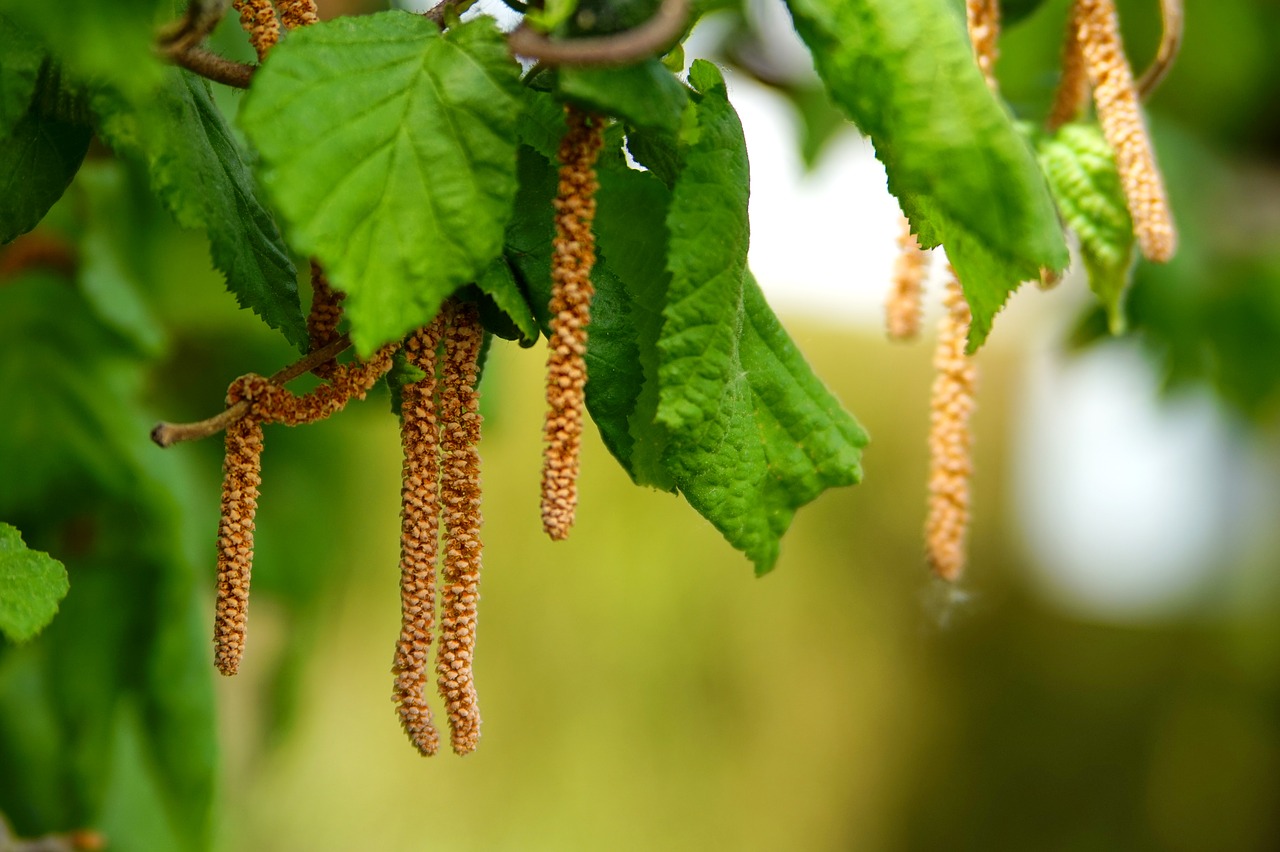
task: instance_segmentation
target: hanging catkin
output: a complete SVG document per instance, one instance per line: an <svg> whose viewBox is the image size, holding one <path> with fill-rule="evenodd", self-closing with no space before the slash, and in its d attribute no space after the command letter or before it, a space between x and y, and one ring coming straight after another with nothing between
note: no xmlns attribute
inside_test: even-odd
<svg viewBox="0 0 1280 852"><path fill-rule="evenodd" d="M250 41L256 52L260 62L264 60L271 49L278 42L280 34L280 25L270 0L234 0L233 6L239 13L242 28L248 33Z"/></svg>
<svg viewBox="0 0 1280 852"><path fill-rule="evenodd" d="M320 265L313 259L311 263L312 302L307 319L310 352L314 352L334 342L339 336L338 328L343 314L342 302L346 295L332 288ZM318 365L312 369L312 373L323 378L331 377L337 369L338 362L334 359Z"/></svg>
<svg viewBox="0 0 1280 852"><path fill-rule="evenodd" d="M899 252L895 262L891 290L885 304L887 333L891 339L903 341L913 340L918 336L922 314L923 282L928 269L929 254L921 249L907 218L904 214L900 219Z"/></svg>
<svg viewBox="0 0 1280 852"><path fill-rule="evenodd" d="M260 421L251 415L231 424L225 431L224 476L221 501L221 517L218 540L216 607L214 635L215 664L219 672L228 676L236 674L244 651L254 543L255 519L261 481L261 456L263 448L263 433ZM231 405L246 398L244 379L238 379L228 388L227 403Z"/></svg>
<svg viewBox="0 0 1280 852"><path fill-rule="evenodd" d="M1076 0L1072 20L1075 25L1100 122L1107 141L1115 153L1117 168L1139 246L1144 256L1153 261L1164 262L1172 257L1176 248L1176 237L1162 179L1139 107L1138 93L1121 42L1117 13L1112 0Z"/></svg>
<svg viewBox="0 0 1280 852"><path fill-rule="evenodd" d="M440 447L439 424L436 413L437 355L445 320L443 309L433 322L408 337L403 352L408 363L424 372L423 379L405 384L401 390L402 484L400 582L402 622L392 669L395 677L393 697L403 729L420 753L427 757L438 752L439 739L425 695L430 646L435 616L436 595L435 576L439 541L440 493Z"/></svg>
<svg viewBox="0 0 1280 852"><path fill-rule="evenodd" d="M481 515L480 461L478 452L481 424L478 389L478 360L484 334L476 309L470 305L457 306L444 334L444 354L441 364L439 417L441 461L440 499L442 510L444 555L441 576L441 622L437 664L438 688L446 703L454 752L465 755L476 748L480 734L480 717L472 668L475 648L482 549L480 537Z"/></svg>
<svg viewBox="0 0 1280 852"><path fill-rule="evenodd" d="M1074 3L1070 11L1061 54L1062 69L1052 105L1046 121L1046 129L1052 133L1063 125L1078 119L1087 104L1089 96L1089 77L1080 40L1080 22L1081 6Z"/></svg>
<svg viewBox="0 0 1280 852"><path fill-rule="evenodd" d="M319 20L315 0L276 0L276 5L279 10L281 25L287 30L316 23Z"/></svg>
<svg viewBox="0 0 1280 852"><path fill-rule="evenodd" d="M938 576L949 581L958 580L965 566L965 543L969 518L969 483L972 472L970 418L974 405L977 375L976 366L965 353L966 341L972 315L952 269L944 300L946 312L941 321L933 364L935 371L931 400L931 425L929 437L930 465L928 508L925 537L927 562Z"/></svg>
<svg viewBox="0 0 1280 852"><path fill-rule="evenodd" d="M598 187L594 166L603 141L603 121L572 107L566 107L568 128L559 148L560 167L558 194L554 203L556 232L553 244L551 322L547 371L547 404L541 509L544 530L553 539L566 539L576 516L577 482L585 400L586 369L584 360L593 287L589 276L595 259L592 225L596 209L595 194Z"/></svg>
<svg viewBox="0 0 1280 852"><path fill-rule="evenodd" d="M998 87L995 75L995 66L998 56L998 41L1000 29L999 0L966 0L966 13L967 27L977 63L990 89L995 92Z"/></svg>

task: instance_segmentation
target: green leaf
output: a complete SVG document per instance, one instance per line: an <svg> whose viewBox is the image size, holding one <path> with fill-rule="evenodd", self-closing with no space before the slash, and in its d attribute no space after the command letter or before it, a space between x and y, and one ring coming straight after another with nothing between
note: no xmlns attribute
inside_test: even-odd
<svg viewBox="0 0 1280 852"><path fill-rule="evenodd" d="M16 123L25 116L33 98L40 69L46 58L46 54L37 41L4 16L0 14L0 135L6 135Z"/></svg>
<svg viewBox="0 0 1280 852"><path fill-rule="evenodd" d="M175 17L172 0L59 0L55 2L39 2L35 0L0 0L0 13L40 42L66 70L80 82L94 81L98 85L108 85L124 93L131 99L143 99L162 83L164 68L155 54L153 41L157 26Z"/></svg>
<svg viewBox="0 0 1280 852"><path fill-rule="evenodd" d="M591 111L603 113L620 119L630 125L641 128L674 131L679 127L683 109L688 99L688 91L659 60L652 58L637 64L613 68L584 68L566 67L559 70L557 77L557 91L560 98Z"/></svg>
<svg viewBox="0 0 1280 852"><path fill-rule="evenodd" d="M488 299L505 320L505 328L496 328L496 317L493 323L486 321L484 327L505 339L518 340L522 346L532 346L540 336L540 330L531 308L506 259L500 256L484 270L476 281L476 286ZM486 306L481 303L481 319L487 321Z"/></svg>
<svg viewBox="0 0 1280 852"><path fill-rule="evenodd" d="M1126 325L1123 298L1130 281L1136 257L1133 227L1111 149L1097 124L1066 124L1055 135L1042 139L1039 145L1039 158L1063 219L1077 234L1090 286L1106 309L1112 334L1123 334Z"/></svg>
<svg viewBox="0 0 1280 852"><path fill-rule="evenodd" d="M363 354L430 321L450 292L476 279L499 254L516 189L516 120L520 112L518 69L493 21L483 18L464 23L442 36L434 24L420 16L391 12L353 18L342 18L295 31L277 47L258 75L241 111L241 123L263 157L263 180L287 223L290 241L298 251L320 258L335 286L347 292L346 310L357 346Z"/></svg>
<svg viewBox="0 0 1280 852"><path fill-rule="evenodd" d="M1060 270L1068 264L1068 253L1049 192L1030 148L1014 129L1008 112L987 87L977 67L956 5L950 0L788 0L796 29L809 47L817 70L835 102L872 140L888 175L889 184L924 247L943 245L960 278L974 315L969 341L971 351L982 344L990 330L993 318L1019 283L1038 276L1041 268Z"/></svg>
<svg viewBox="0 0 1280 852"><path fill-rule="evenodd" d="M271 215L260 199L244 154L212 98L206 82L186 72L170 68L164 79L164 85L145 100L134 102L113 91L102 90L92 99L102 135L116 149L144 161L153 190L182 227L207 230L214 265L225 274L228 287L242 307L248 308L301 349L308 341L298 293L295 268Z"/></svg>
<svg viewBox="0 0 1280 852"><path fill-rule="evenodd" d="M860 454L867 435L819 382L768 307L754 280L746 272L749 226L747 216L749 173L742 129L717 68L700 60L691 69L690 80L703 96L697 101L698 131L673 192L667 220L671 235L668 265L672 275L660 340L660 399L657 416L670 435L662 460L689 503L765 573L775 565L780 541L797 509L829 487L856 483L861 479Z"/></svg>
<svg viewBox="0 0 1280 852"><path fill-rule="evenodd" d="M6 134L0 134L0 244L6 243L35 227L64 192L78 170L87 150L91 134L87 126L58 118L44 116L34 107Z"/></svg>
<svg viewBox="0 0 1280 852"><path fill-rule="evenodd" d="M66 569L59 561L42 552L28 549L23 542L20 532L8 524L0 522L0 630L10 641L23 642L35 636L52 620L69 588Z"/></svg>

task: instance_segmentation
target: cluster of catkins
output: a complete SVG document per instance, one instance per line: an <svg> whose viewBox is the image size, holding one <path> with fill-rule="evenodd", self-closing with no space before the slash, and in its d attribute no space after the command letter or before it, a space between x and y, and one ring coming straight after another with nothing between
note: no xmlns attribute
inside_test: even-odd
<svg viewBox="0 0 1280 852"><path fill-rule="evenodd" d="M1051 131L1081 116L1092 90L1096 112L1115 161L1139 246L1145 258L1159 263L1169 260L1175 251L1176 237L1162 179L1140 111L1139 90L1123 50L1114 0L1074 0L1069 17L1059 85L1046 124ZM954 269L949 269L935 353L929 440L930 463L925 541L926 559L934 574L947 581L958 581L965 568L972 468L970 423L977 382L977 367L965 351L971 315ZM906 218L902 216L899 254L886 307L887 333L895 340L913 340L919 333L924 278L928 270L928 254L920 248ZM1000 25L998 0L966 0L967 25L976 60L991 90L996 91L995 66ZM1048 270L1041 278L1050 282L1053 274Z"/></svg>
<svg viewBox="0 0 1280 852"><path fill-rule="evenodd" d="M391 368L396 350L422 376L401 386L402 484L400 582L402 622L393 662L393 697L403 729L421 754L434 755L440 741L425 694L433 633L437 633L435 668L437 688L445 703L454 752L465 755L479 744L480 720L473 670L481 562L479 360L485 333L475 306L450 299L429 324L363 360L341 363L331 358L310 367L325 382L303 396L294 395L279 380L251 374L236 379L227 390L228 411L242 412L226 426L224 476L218 544L215 664L224 675L236 674L244 650L257 502L260 495L264 423L298 425L329 417L355 398L361 399ZM555 217L542 505L544 527L553 540L567 537L576 509L578 460L584 416L585 353L592 289L590 274L594 260L595 162L602 144L603 121L569 107L560 153L561 166ZM330 287L319 265L312 264L313 299L307 322L313 361L346 341L339 332L343 295ZM269 0L236 0L243 24L263 56L279 36L275 12ZM276 2L285 28L315 21L313 4Z"/></svg>

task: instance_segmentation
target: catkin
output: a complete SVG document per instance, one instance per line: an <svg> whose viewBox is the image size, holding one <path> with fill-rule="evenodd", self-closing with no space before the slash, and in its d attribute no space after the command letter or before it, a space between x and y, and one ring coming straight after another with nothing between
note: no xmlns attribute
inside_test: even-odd
<svg viewBox="0 0 1280 852"><path fill-rule="evenodd" d="M276 4L279 10L281 25L287 30L316 23L319 20L315 0L276 0Z"/></svg>
<svg viewBox="0 0 1280 852"><path fill-rule="evenodd" d="M585 402L587 329L594 290L590 277L595 258L592 224L596 210L595 193L598 187L594 166L603 142L603 121L572 107L566 107L568 128L560 144L559 157L561 164L557 197L554 202L556 232L553 245L551 315L546 395L548 407L544 431L545 443L542 483L541 511L544 530L554 540L566 539L576 516L577 482Z"/></svg>
<svg viewBox="0 0 1280 852"><path fill-rule="evenodd" d="M977 63L991 91L999 89L995 74L995 66L998 56L997 44L1000 31L999 0L966 0L966 15L967 27Z"/></svg>
<svg viewBox="0 0 1280 852"><path fill-rule="evenodd" d="M480 718L472 668L475 649L482 547L479 535L481 520L480 462L478 452L481 423L478 389L478 360L484 333L475 307L468 305L456 306L444 337L444 356L441 366L439 417L441 470L440 497L442 510L444 555L441 576L441 623L437 662L438 688L447 706L453 751L464 755L475 749L480 735Z"/></svg>
<svg viewBox="0 0 1280 852"><path fill-rule="evenodd" d="M444 310L431 323L408 337L403 351L409 364L425 372L421 380L405 384L401 391L402 485L400 583L402 622L392 670L395 677L393 695L402 727L419 752L425 756L436 754L440 742L425 695L430 644L434 624L436 596L435 577L439 541L440 491L440 435L436 409L437 355L444 324Z"/></svg>
<svg viewBox="0 0 1280 852"><path fill-rule="evenodd" d="M247 32L251 43L257 53L260 62L264 60L269 52L279 40L280 32L280 25L270 0L234 0L233 6L239 13L242 28Z"/></svg>
<svg viewBox="0 0 1280 852"><path fill-rule="evenodd" d="M216 668L224 675L235 675L244 651L254 542L255 518L261 480L261 456L263 448L263 434L261 422L252 414L228 426L225 433L224 476L221 501L221 517L218 540L216 610L214 636ZM248 398L246 376L229 386L227 397L229 405Z"/></svg>
<svg viewBox="0 0 1280 852"><path fill-rule="evenodd" d="M894 268L891 291L886 301L886 324L889 337L894 340L907 341L915 339L918 335L922 316L922 302L924 278L928 270L929 254L921 249L905 215L900 217L899 251Z"/></svg>
<svg viewBox="0 0 1280 852"><path fill-rule="evenodd" d="M941 322L933 364L936 372L931 395L931 425L929 437L930 467L928 506L925 534L927 560L934 573L946 581L956 581L963 572L970 504L969 483L972 472L970 418L974 405L977 375L976 366L964 352L972 315L952 269L944 301L946 312Z"/></svg>
<svg viewBox="0 0 1280 852"><path fill-rule="evenodd" d="M1155 262L1167 262L1176 250L1176 235L1162 179L1139 107L1138 94L1120 37L1118 19L1113 0L1076 0L1073 16L1096 106L1105 137L1115 153L1117 168L1139 246L1144 256Z"/></svg>
<svg viewBox="0 0 1280 852"><path fill-rule="evenodd" d="M334 342L339 337L338 328L343 313L342 302L346 295L332 288L320 265L313 259L311 263L312 302L307 319L307 324L310 350L314 352ZM336 358L312 368L312 373L323 378L327 378L333 375L338 365Z"/></svg>
<svg viewBox="0 0 1280 852"><path fill-rule="evenodd" d="M1072 5L1063 42L1061 59L1062 69L1058 84L1046 123L1047 130L1052 133L1065 124L1075 121L1083 112L1089 97L1089 75L1085 65L1084 55L1080 38L1080 20L1081 8L1079 4Z"/></svg>

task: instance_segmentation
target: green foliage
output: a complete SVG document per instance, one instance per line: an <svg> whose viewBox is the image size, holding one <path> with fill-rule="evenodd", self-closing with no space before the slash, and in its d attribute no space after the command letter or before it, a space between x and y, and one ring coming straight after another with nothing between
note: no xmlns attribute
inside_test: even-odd
<svg viewBox="0 0 1280 852"><path fill-rule="evenodd" d="M640 63L619 68L564 68L557 73L557 93L560 98L588 110L601 112L618 117L629 125L639 128L672 131L678 129L682 112L687 99L687 90L658 59L650 59Z"/></svg>
<svg viewBox="0 0 1280 852"><path fill-rule="evenodd" d="M1063 219L1079 238L1081 255L1091 287L1107 311L1111 334L1121 334L1125 329L1124 294L1129 282L1136 257L1133 229L1111 149L1097 125L1067 124L1052 137L1041 139L1038 146L1040 161Z"/></svg>
<svg viewBox="0 0 1280 852"><path fill-rule="evenodd" d="M68 584L65 567L47 554L27 548L18 529L0 521L0 631L11 641L22 642L30 639L46 626L56 613L59 601L67 594Z"/></svg>
<svg viewBox="0 0 1280 852"><path fill-rule="evenodd" d="M264 67L244 105L240 119L264 161L263 179L288 226L293 248L321 259L335 287L347 292L353 339L363 354L431 320L448 294L474 279L497 258L515 190L517 68L493 22L483 18L458 26L442 37L434 24L422 17L393 12L358 18L343 18L293 33Z"/></svg>
<svg viewBox="0 0 1280 852"><path fill-rule="evenodd" d="M251 309L298 347L305 348L307 338L298 295L295 268L272 217L260 199L243 153L212 99L208 83L188 73L169 68L160 87L146 99L131 102L115 91L102 91L93 99L103 137L122 154L137 157L147 168L153 190L181 226L208 231L214 265L226 275L227 285L241 306Z"/></svg>
<svg viewBox="0 0 1280 852"><path fill-rule="evenodd" d="M815 65L835 101L872 141L888 174L890 191L897 197L923 247L943 246L961 281L973 314L968 348L975 349L987 338L994 317L1020 282L1037 277L1042 268L1060 270L1068 264L1067 251L1047 187L1032 152L1015 129L1007 111L987 87L977 67L955 6L947 0L791 0L789 5L797 30L814 55Z"/></svg>

